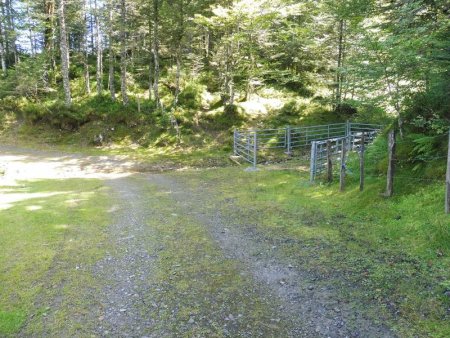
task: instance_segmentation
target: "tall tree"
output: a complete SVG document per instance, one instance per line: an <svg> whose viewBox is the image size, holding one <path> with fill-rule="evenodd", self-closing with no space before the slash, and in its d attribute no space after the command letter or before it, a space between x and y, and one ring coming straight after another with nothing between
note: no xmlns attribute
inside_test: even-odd
<svg viewBox="0 0 450 338"><path fill-rule="evenodd" d="M61 63L61 69L63 81L64 94L65 98L65 105L70 107L71 103L71 94L69 74L69 48L67 38L66 16L65 9L66 4L65 1L67 0L60 0L59 7L59 13L60 41Z"/></svg>
<svg viewBox="0 0 450 338"><path fill-rule="evenodd" d="M115 95L115 85L114 76L115 70L114 72L115 57L113 45L114 45L113 36L113 24L114 20L113 11L114 7L113 6L113 0L108 0L108 32L109 54L108 56L109 64L108 85L110 93L111 98L114 102L116 98Z"/></svg>
<svg viewBox="0 0 450 338"><path fill-rule="evenodd" d="M44 3L43 24L44 28L43 36L44 38L44 51L45 55L49 62L45 64L44 75L44 85L49 88L50 78L49 74L51 70L54 75L54 70L56 65L55 54L55 0L45 0Z"/></svg>
<svg viewBox="0 0 450 338"><path fill-rule="evenodd" d="M160 45L159 36L159 14L160 0L153 0L153 28L152 47L153 61L154 65L153 80L153 85L154 97L157 107L160 108L161 106L161 102L159 94L159 79L160 75L159 52L159 43Z"/></svg>
<svg viewBox="0 0 450 338"><path fill-rule="evenodd" d="M99 9L97 5L97 0L94 0L95 22L95 29L96 35L95 33L96 45L96 58L97 62L96 67L96 73L97 91L98 95L100 95L102 91L102 78L103 74L102 67L103 69L102 58L103 51L102 46L101 35L100 24L100 20Z"/></svg>
<svg viewBox="0 0 450 338"><path fill-rule="evenodd" d="M1 8L2 6L0 13L0 57L1 67L3 75L5 75L7 71L6 64L6 58L7 58L5 45L6 41L6 35L4 29L3 20L4 22L3 9L3 4L4 3L0 2Z"/></svg>
<svg viewBox="0 0 450 338"><path fill-rule="evenodd" d="M83 55L82 57L84 65L83 66L84 70L84 74L85 92L88 94L92 93L91 92L90 82L89 61L89 53L87 40L88 38L88 31L87 27L89 23L87 13L87 1L89 0L85 0L84 3L83 10L84 8L84 21L83 30L82 47L82 51Z"/></svg>
<svg viewBox="0 0 450 338"><path fill-rule="evenodd" d="M124 105L128 105L129 101L127 90L127 47L126 24L126 0L121 0L120 5L120 14L121 12L120 19L121 17L120 26L120 33L121 55L121 60L120 64L121 68L121 86L122 102Z"/></svg>

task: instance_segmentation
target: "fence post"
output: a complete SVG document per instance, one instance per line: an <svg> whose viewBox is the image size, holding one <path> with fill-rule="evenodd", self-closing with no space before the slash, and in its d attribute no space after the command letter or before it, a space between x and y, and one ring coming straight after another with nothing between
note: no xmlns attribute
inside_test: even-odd
<svg viewBox="0 0 450 338"><path fill-rule="evenodd" d="M253 141L254 142L253 147L254 154L253 155L253 168L257 169L256 168L257 162L257 132L258 131L254 130Z"/></svg>
<svg viewBox="0 0 450 338"><path fill-rule="evenodd" d="M339 188L341 192L344 191L345 185L346 166L345 165L346 152L347 144L346 146L347 141L347 137L344 137L342 141L341 163L340 174L340 188Z"/></svg>
<svg viewBox="0 0 450 338"><path fill-rule="evenodd" d="M365 178L364 173L364 168L365 162L364 164L365 156L365 132L363 132L362 135L361 139L360 158L360 191L363 191L364 187L364 182Z"/></svg>
<svg viewBox="0 0 450 338"><path fill-rule="evenodd" d="M450 214L450 127L449 129L449 135L448 154L447 163L446 182L446 193L445 212L448 214Z"/></svg>
<svg viewBox="0 0 450 338"><path fill-rule="evenodd" d="M331 183L333 179L332 164L332 156L331 141L329 140L327 140L327 180L330 184Z"/></svg>
<svg viewBox="0 0 450 338"><path fill-rule="evenodd" d="M287 151L286 153L289 157L291 154L291 127L288 125L285 130L286 136L286 145Z"/></svg>
<svg viewBox="0 0 450 338"><path fill-rule="evenodd" d="M234 155L237 155L236 142L237 144L237 131L235 127L233 135L233 143Z"/></svg>
<svg viewBox="0 0 450 338"><path fill-rule="evenodd" d="M388 139L388 149L389 153L388 158L387 181L385 197L391 197L393 194L393 186L395 165L394 161L395 153L396 142L395 137L395 130L393 129L389 132Z"/></svg>
<svg viewBox="0 0 450 338"><path fill-rule="evenodd" d="M312 141L311 146L310 168L310 182L314 182L315 177L316 165L316 150L317 146L316 141Z"/></svg>

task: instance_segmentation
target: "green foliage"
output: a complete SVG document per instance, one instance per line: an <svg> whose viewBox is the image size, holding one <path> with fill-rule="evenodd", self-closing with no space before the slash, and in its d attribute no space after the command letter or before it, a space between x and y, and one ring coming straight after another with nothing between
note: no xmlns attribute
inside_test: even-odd
<svg viewBox="0 0 450 338"><path fill-rule="evenodd" d="M16 64L14 68L9 70L7 76L3 77L0 77L0 100L8 96L18 96L34 98L41 95L49 89L45 88L44 77L44 70L47 65L47 61L44 55L41 55L36 58L24 58L20 63Z"/></svg>
<svg viewBox="0 0 450 338"><path fill-rule="evenodd" d="M247 120L244 114L240 110L238 106L234 105L225 106L224 111L214 115L206 116L206 120L208 124L208 127L214 130L229 130L233 128L238 128L244 124Z"/></svg>
<svg viewBox="0 0 450 338"><path fill-rule="evenodd" d="M187 84L179 94L178 103L185 108L190 109L195 111L201 109L202 105L202 94L205 89L203 85L191 82Z"/></svg>

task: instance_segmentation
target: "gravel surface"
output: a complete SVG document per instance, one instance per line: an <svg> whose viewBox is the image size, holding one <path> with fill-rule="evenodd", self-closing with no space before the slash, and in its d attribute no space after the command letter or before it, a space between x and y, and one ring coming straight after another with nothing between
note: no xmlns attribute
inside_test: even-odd
<svg viewBox="0 0 450 338"><path fill-rule="evenodd" d="M110 248L105 257L91 267L93 276L102 284L102 293L91 293L93 308L87 315L93 327L90 336L111 337L141 337L212 336L249 337L257 336L320 337L394 337L394 333L385 326L374 322L357 309L364 309L364 304L352 305L356 302L346 302L334 288L332 283L317 283L315 276L292 264L278 253L280 243L275 245L256 230L251 220L239 213L240 207L230 200L229 206L234 212L226 215L220 212L221 199L202 187L192 188L182 174L173 175L161 174L131 174L129 168L134 166L128 162L118 159L22 150L1 147L0 163L5 171L3 181L38 178L92 177L103 179L112 192L114 203L110 210L113 220L106 230ZM236 279L242 278L244 291L240 293L249 297L244 302L249 304L256 299L267 308L268 316L261 320L270 322L260 322L258 318L243 319L241 324L237 324L241 314L222 313L219 295L196 290L194 295L189 295L189 288L183 293L193 307L201 305L202 323L195 316L188 316L182 324L176 314L183 299L165 300L161 282L155 277L163 267L161 239L157 229L151 226L151 221L158 220L163 223L175 216L191 220L207 233L217 251L218 263L231 262L236 270ZM170 209L158 207L158 197L149 197L149 188L165 192L171 205ZM178 288L169 279L163 283L166 291ZM188 329L196 324L201 327L195 334ZM47 332L49 336L60 336L58 332ZM207 331L200 330L202 325L209 327ZM58 301L48 301L52 304L57 307ZM195 258L190 264L196 266ZM200 275L207 279L213 276Z"/></svg>
<svg viewBox="0 0 450 338"><path fill-rule="evenodd" d="M104 286L103 293L98 301L102 304L103 312L99 318L99 323L96 333L100 336L140 337L144 331L149 331L153 324L152 316L145 309L151 310L150 304L143 303L143 295L148 292L150 277L154 269L155 252L154 243L154 235L151 228L147 226L146 220L152 216L152 210L145 205L141 185L131 178L121 178L114 180L108 180L106 183L114 193L117 205L113 210L115 220L108 228L109 239L114 243L114 252L108 252L106 257L94 266L94 273L98 279L102 280Z"/></svg>
<svg viewBox="0 0 450 338"><path fill-rule="evenodd" d="M182 176L177 175L177 180L163 175L153 175L149 179L153 184L157 184L160 189L170 190L174 199L177 212L193 214L196 218L210 233L226 256L239 261L242 269L253 277L256 286L269 292L268 297L274 298L274 303L281 303L280 315L293 325L289 336L294 337L394 337L395 335L385 325L376 324L361 313L357 309L364 308L363 304L357 307L350 305L334 292L332 284L325 286L315 283L316 277L290 264L277 255L278 247L253 230L250 219L242 219L237 206L229 206L234 209L235 217L225 216L220 213L218 204L214 205L215 196L199 188L195 190L189 189L187 185L182 183ZM212 206L206 210L203 205L210 204L213 200Z"/></svg>

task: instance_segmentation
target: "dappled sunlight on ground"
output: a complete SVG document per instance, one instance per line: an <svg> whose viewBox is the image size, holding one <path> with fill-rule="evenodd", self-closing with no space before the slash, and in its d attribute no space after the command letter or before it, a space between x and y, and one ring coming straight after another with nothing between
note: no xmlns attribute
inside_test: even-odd
<svg viewBox="0 0 450 338"><path fill-rule="evenodd" d="M6 194L2 193L0 196L0 210L4 210L13 207L15 203L20 202L26 200L41 198L46 198L58 195L70 193L71 192L56 192L38 193L34 193L24 192L22 193L10 193ZM42 208L41 206L33 205L27 207L27 211L34 211Z"/></svg>
<svg viewBox="0 0 450 338"><path fill-rule="evenodd" d="M48 179L89 178L100 179L112 179L127 176L131 172L136 171L136 163L121 156L84 156L76 154L64 154L56 152L48 152L32 150L20 150L10 147L1 146L0 149L0 185L5 186L13 186L17 185L17 180ZM2 195L7 191L3 190ZM27 194L27 196L32 196L32 194Z"/></svg>

